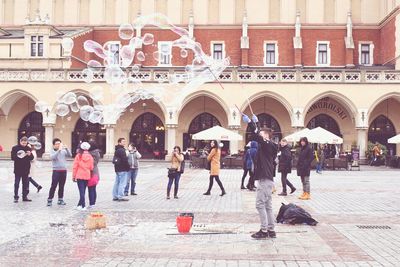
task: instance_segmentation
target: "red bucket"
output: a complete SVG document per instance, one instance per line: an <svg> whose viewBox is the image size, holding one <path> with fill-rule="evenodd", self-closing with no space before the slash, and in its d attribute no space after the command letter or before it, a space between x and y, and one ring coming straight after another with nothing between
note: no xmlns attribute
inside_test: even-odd
<svg viewBox="0 0 400 267"><path fill-rule="evenodd" d="M189 233L192 225L192 217L186 216L179 216L176 218L176 222L179 234L180 233Z"/></svg>

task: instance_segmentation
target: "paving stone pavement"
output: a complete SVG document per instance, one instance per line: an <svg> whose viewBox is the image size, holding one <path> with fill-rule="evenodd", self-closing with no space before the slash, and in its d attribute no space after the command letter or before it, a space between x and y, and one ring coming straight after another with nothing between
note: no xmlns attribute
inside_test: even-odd
<svg viewBox="0 0 400 267"><path fill-rule="evenodd" d="M259 229L259 222L255 207L255 193L239 189L242 170L222 170L221 179L228 193L224 198L219 196L219 187L215 184L210 197L201 195L207 189L208 179L207 170L188 169L181 179L179 199L166 200L166 162L142 162L137 181L137 196L130 196L130 201L125 203L113 202L111 194L114 177L112 165L104 162L100 164L101 179L98 188L98 199L95 210L103 212L107 217L108 228L89 232L84 227L84 222L89 212L80 212L73 209L78 199L77 186L68 178L65 195L66 206L62 207L55 205L51 208L45 207L51 174L49 162L44 162L35 179L45 187L39 194L31 187L32 203L12 203L13 187L12 162L0 160L0 214L0 266L400 266L400 172L393 169L364 167L361 172L327 171L320 175L313 173L311 179L312 199L304 202L297 199L301 186L298 178L293 174L288 176L298 189L295 194L285 197L274 195L273 200L274 214L278 212L281 203L293 202L302 206L320 222L317 227L302 225L276 225L277 238L272 240L252 240L249 235ZM176 235L175 217L179 212L194 212L195 221L191 232L197 235ZM282 189L276 178L277 193Z"/></svg>

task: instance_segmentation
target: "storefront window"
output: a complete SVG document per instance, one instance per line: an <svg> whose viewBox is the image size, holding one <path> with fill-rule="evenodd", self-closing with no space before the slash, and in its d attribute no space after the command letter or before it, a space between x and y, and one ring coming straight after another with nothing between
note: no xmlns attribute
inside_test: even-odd
<svg viewBox="0 0 400 267"><path fill-rule="evenodd" d="M102 155L106 152L106 130L102 128L100 124L95 124L88 122L79 119L76 124L74 131L72 133L72 147L71 145L73 155L75 155L76 151L79 146L81 142L94 142Z"/></svg>
<svg viewBox="0 0 400 267"><path fill-rule="evenodd" d="M396 132L393 124L386 116L382 115L381 115L374 119L370 125L368 133L368 141L374 143L378 142L379 143L386 146L388 150L388 154L391 155L395 155L396 153L396 145L394 144L388 144L387 140L392 137L396 135Z"/></svg>
<svg viewBox="0 0 400 267"><path fill-rule="evenodd" d="M22 136L26 136L28 137L32 136L36 136L38 140L42 145L42 148L39 150L37 152L38 157L41 157L45 150L45 129L42 124L43 120L42 114L38 112L35 111L30 113L24 117L20 124L18 131L18 138L17 142L19 142L19 140Z"/></svg>
<svg viewBox="0 0 400 267"><path fill-rule="evenodd" d="M337 123L331 116L324 114L319 114L311 119L307 125L307 128L312 129L319 127L323 128L328 131L340 137L342 137L342 135L340 131L340 129Z"/></svg>

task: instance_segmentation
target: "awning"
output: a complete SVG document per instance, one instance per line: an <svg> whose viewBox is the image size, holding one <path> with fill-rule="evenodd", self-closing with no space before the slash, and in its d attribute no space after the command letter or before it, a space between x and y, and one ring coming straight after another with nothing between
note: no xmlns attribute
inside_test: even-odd
<svg viewBox="0 0 400 267"><path fill-rule="evenodd" d="M192 134L192 139L195 140L212 140L231 141L240 141L243 139L241 135L229 130L219 126L214 126L214 127L207 129L193 135Z"/></svg>

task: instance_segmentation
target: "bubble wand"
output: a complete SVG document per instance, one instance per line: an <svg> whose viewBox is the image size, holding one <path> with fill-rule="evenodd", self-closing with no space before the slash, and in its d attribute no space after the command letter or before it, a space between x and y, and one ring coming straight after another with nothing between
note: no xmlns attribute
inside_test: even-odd
<svg viewBox="0 0 400 267"><path fill-rule="evenodd" d="M207 68L211 73L217 82L218 82L222 89L224 89L224 87L223 87L221 82L220 82L216 76L211 70L209 66L207 66Z"/></svg>

